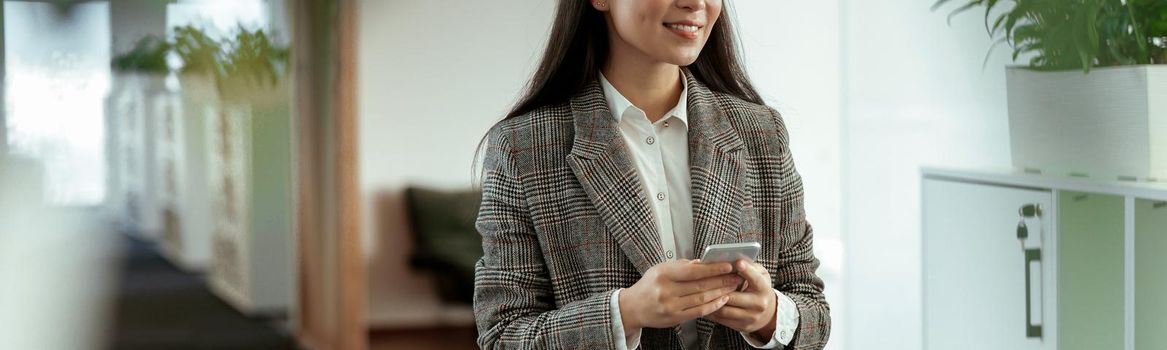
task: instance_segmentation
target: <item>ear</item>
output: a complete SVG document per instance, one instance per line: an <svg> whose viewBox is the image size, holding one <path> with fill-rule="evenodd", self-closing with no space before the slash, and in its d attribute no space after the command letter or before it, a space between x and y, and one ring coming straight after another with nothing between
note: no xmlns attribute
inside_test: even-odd
<svg viewBox="0 0 1167 350"><path fill-rule="evenodd" d="M607 12L610 8L609 0L589 0L592 5L592 7L601 12Z"/></svg>

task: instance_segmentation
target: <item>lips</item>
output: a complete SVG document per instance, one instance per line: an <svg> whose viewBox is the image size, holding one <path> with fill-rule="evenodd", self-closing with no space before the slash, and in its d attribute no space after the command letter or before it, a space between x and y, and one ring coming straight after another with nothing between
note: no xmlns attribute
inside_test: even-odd
<svg viewBox="0 0 1167 350"><path fill-rule="evenodd" d="M680 21L678 22L667 22L663 24L668 30L685 39L693 40L698 38L700 30L703 28L703 25L692 21Z"/></svg>
<svg viewBox="0 0 1167 350"><path fill-rule="evenodd" d="M694 25L689 25L673 23L666 23L665 26L671 29L689 32L692 33L696 33L701 27Z"/></svg>

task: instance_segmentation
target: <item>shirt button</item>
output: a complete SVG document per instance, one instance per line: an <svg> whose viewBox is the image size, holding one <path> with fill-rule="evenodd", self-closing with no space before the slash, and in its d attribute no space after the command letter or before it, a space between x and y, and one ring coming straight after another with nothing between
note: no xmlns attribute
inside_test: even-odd
<svg viewBox="0 0 1167 350"><path fill-rule="evenodd" d="M664 192L661 192L657 194L656 197L658 200L664 200L666 196Z"/></svg>
<svg viewBox="0 0 1167 350"><path fill-rule="evenodd" d="M646 141L647 144L651 145L655 143L655 138L650 136L650 137L647 138Z"/></svg>
<svg viewBox="0 0 1167 350"><path fill-rule="evenodd" d="M665 128L669 127L669 124L666 120L663 124L663 127L667 127Z"/></svg>
<svg viewBox="0 0 1167 350"><path fill-rule="evenodd" d="M782 338L786 338L786 331L784 330L780 332L780 337Z"/></svg>
<svg viewBox="0 0 1167 350"><path fill-rule="evenodd" d="M672 250L668 250L667 252L666 250L666 256L668 259L672 259L674 256L674 254Z"/></svg>

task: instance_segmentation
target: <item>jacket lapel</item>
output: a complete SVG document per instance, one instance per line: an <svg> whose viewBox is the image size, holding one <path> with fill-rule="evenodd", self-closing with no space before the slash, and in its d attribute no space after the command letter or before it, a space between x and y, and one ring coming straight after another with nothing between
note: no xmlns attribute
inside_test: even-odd
<svg viewBox="0 0 1167 350"><path fill-rule="evenodd" d="M641 274L665 259L659 241L658 231L650 204L628 149L620 135L616 122L608 108L600 84L597 80L590 83L572 99L571 104L574 121L574 140L567 161L577 179L596 208L605 225L617 241L621 249Z"/></svg>
<svg viewBox="0 0 1167 350"><path fill-rule="evenodd" d="M685 75L689 85L688 107L689 119L689 154L693 216L694 253L700 255L708 245L739 242L742 228L740 214L745 203L743 176L745 166L742 159L743 141L723 110L718 106L713 93L686 70ZM717 324L702 317L698 322L699 344L708 345L712 329Z"/></svg>
<svg viewBox="0 0 1167 350"><path fill-rule="evenodd" d="M745 169L742 152L744 144L740 136L709 90L686 71L686 77L689 81L689 152L695 252L700 255L706 246L714 244L738 242L742 228L740 218L741 210L744 204L744 192L743 173Z"/></svg>

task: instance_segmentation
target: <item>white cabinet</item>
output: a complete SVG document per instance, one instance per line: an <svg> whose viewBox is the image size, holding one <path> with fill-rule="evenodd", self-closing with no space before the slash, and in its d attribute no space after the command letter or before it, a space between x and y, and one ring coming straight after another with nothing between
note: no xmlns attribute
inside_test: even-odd
<svg viewBox="0 0 1167 350"><path fill-rule="evenodd" d="M1167 349L1167 336L1162 328L1167 322L1167 184L1112 182L1023 174L976 172L924 169L922 184L922 252L924 349L938 350L961 349L1049 350L1056 349Z"/></svg>
<svg viewBox="0 0 1167 350"><path fill-rule="evenodd" d="M1125 256L1124 197L1114 195L1068 191L1056 191L1057 207L1055 215L1057 222L1057 285L1058 349L1123 349L1125 325Z"/></svg>
<svg viewBox="0 0 1167 350"><path fill-rule="evenodd" d="M1161 200L1156 201L1139 199L1135 203L1135 232L1134 311L1133 319L1135 324L1134 335L1136 349L1167 349L1167 201Z"/></svg>
<svg viewBox="0 0 1167 350"><path fill-rule="evenodd" d="M1050 191L988 186L927 178L924 182L923 267L925 349L1042 349L1041 337L1028 337L1029 323L1040 333L1043 316L1043 277L1049 276L1049 264L1042 264L1039 255L1029 264L1016 233L1019 219L1018 210L1027 205L1038 205L1043 208L1050 208L1052 195ZM1047 243L1051 226L1049 220L1031 220L1026 248L1040 252ZM1030 281L1026 282L1029 265L1035 265ZM1027 313L1027 306L1037 312Z"/></svg>
<svg viewBox="0 0 1167 350"><path fill-rule="evenodd" d="M161 244L162 252L172 263L188 271L204 271L210 261L214 218L212 211L208 164L209 120L218 115L219 105L217 93L211 80L195 76L184 76L180 78L181 89L168 104L172 110L162 110L157 115L159 124L156 150L161 170L160 205L163 211L164 232Z"/></svg>
<svg viewBox="0 0 1167 350"><path fill-rule="evenodd" d="M293 300L294 244L292 225L292 132L289 96L290 90L285 80L277 86L233 89L223 95L223 103L219 114L210 120L209 160L208 165L214 223L208 279L212 291L246 314L276 314L285 312Z"/></svg>
<svg viewBox="0 0 1167 350"><path fill-rule="evenodd" d="M155 113L164 108L163 104L172 93L165 88L164 77L137 73L117 73L112 78L111 91L106 101L107 125L107 155L109 164L108 179L109 193L108 208L120 230L132 233L144 239L157 240L164 230L164 221L158 196L160 172L154 141L155 136L158 132Z"/></svg>

